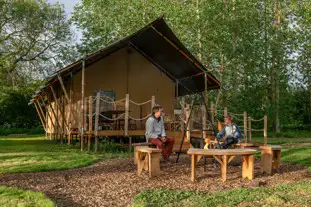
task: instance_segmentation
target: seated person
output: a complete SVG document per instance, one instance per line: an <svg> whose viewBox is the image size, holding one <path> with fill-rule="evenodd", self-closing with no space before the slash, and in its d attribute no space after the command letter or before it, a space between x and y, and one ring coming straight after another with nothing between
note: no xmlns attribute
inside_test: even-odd
<svg viewBox="0 0 311 207"><path fill-rule="evenodd" d="M232 123L232 119L231 115L228 115L225 119L224 124L225 124L224 128L220 131L219 132L216 137L219 142L219 139L224 138L224 143L220 144L221 145L217 148L222 148L226 149L233 144L235 144L239 142L241 138L241 131L239 127L234 123Z"/></svg>
<svg viewBox="0 0 311 207"><path fill-rule="evenodd" d="M174 143L174 138L168 137L166 135L164 126L163 115L163 107L159 106L154 106L152 110L153 111L151 116L147 119L146 124L146 131L145 135L148 142L155 144L158 148L162 150L162 156L165 161L169 161L169 157L172 151Z"/></svg>

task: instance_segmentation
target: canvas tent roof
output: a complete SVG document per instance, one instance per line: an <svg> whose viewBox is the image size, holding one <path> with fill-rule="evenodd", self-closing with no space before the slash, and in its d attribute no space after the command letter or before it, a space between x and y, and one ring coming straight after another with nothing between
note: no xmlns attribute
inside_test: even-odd
<svg viewBox="0 0 311 207"><path fill-rule="evenodd" d="M155 65L159 69L175 82L178 82L178 92L179 96L204 91L205 87L204 74L207 73L207 88L208 90L220 88L220 82L210 73L207 70L186 48L175 35L166 23L162 16L135 33L120 40L100 50L85 57L60 70L51 76L46 85L48 85L53 82L58 81L57 76L65 77L72 72L74 74L82 69L82 62L85 61L85 65L86 67L98 61L108 55L124 47L129 46L133 48Z"/></svg>

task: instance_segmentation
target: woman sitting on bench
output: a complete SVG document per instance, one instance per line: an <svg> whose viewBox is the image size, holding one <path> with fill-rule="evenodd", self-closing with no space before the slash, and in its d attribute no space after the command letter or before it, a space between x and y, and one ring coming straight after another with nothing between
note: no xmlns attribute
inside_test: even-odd
<svg viewBox="0 0 311 207"><path fill-rule="evenodd" d="M241 138L241 131L239 127L239 126L234 123L232 123L232 119L231 115L228 114L224 121L225 127L220 131L219 132L216 137L218 141L218 143L221 138L224 138L224 142L217 147L217 148L221 148L226 149L230 146L239 142Z"/></svg>
<svg viewBox="0 0 311 207"><path fill-rule="evenodd" d="M153 111L151 116L147 119L146 124L146 131L145 135L148 142L155 144L158 148L162 150L162 156L165 161L169 161L169 157L172 151L174 143L174 138L168 137L166 135L164 126L163 115L163 107L162 107L158 105L153 107Z"/></svg>

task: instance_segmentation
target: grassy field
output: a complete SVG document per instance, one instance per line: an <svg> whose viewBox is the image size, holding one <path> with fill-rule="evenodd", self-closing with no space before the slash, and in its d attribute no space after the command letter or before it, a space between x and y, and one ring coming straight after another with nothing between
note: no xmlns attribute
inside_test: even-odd
<svg viewBox="0 0 311 207"><path fill-rule="evenodd" d="M69 146L65 144L62 145L58 144L54 141L47 140L41 136L28 136L22 137L0 137L0 173L32 172L44 171L59 170L74 168L89 165L98 161L101 160L119 157L127 157L131 154L124 152L104 152L96 154L84 152L80 152L77 146ZM101 149L105 150L108 147L102 146ZM112 145L111 148L116 147Z"/></svg>
<svg viewBox="0 0 311 207"><path fill-rule="evenodd" d="M265 206L286 207L297 206L306 207L311 205L311 182L297 182L299 183L288 185L281 185L274 187L250 189L240 188L232 190L213 193L202 193L191 191L169 190L161 189L145 191L137 195L132 206L136 207L155 206L153 207L162 206L170 207L177 206L193 207L208 206L217 206L221 207L228 206Z"/></svg>
<svg viewBox="0 0 311 207"><path fill-rule="evenodd" d="M53 207L56 205L50 200L42 193L30 191L20 190L19 189L0 186L0 206L11 207Z"/></svg>

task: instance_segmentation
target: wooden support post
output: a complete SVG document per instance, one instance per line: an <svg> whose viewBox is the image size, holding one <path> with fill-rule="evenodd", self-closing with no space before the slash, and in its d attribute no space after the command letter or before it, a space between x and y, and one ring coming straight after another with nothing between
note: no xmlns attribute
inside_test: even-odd
<svg viewBox="0 0 311 207"><path fill-rule="evenodd" d="M204 81L205 85L205 87L204 94L205 102L208 106L208 91L207 87L208 83L207 85L208 80L207 75L207 70L204 74L204 78L205 82Z"/></svg>
<svg viewBox="0 0 311 207"><path fill-rule="evenodd" d="M213 102L211 102L210 107L210 115L212 124L214 124L214 106Z"/></svg>
<svg viewBox="0 0 311 207"><path fill-rule="evenodd" d="M52 84L50 87L54 100L54 101L56 105L56 107L61 109L60 106L59 100L58 100L55 92L53 86L52 88ZM59 111L61 112L61 115L65 122L65 127L66 125L67 132L69 135L70 137L70 127L68 125L66 120L65 119L65 115L64 110Z"/></svg>
<svg viewBox="0 0 311 207"><path fill-rule="evenodd" d="M201 105L202 121L202 138L205 139L207 137L206 132L207 125L206 122L207 118L206 117L206 110L205 105Z"/></svg>
<svg viewBox="0 0 311 207"><path fill-rule="evenodd" d="M124 129L125 135L127 138L128 134L129 118L129 98L130 100L129 94L126 94L125 107L125 114Z"/></svg>
<svg viewBox="0 0 311 207"><path fill-rule="evenodd" d="M42 97L43 96L39 96L41 99L43 103L44 108L45 106L47 117L49 118L54 129L55 131L55 126L51 117L47 110L45 103ZM40 103L37 99L39 107L43 114L43 111L41 107Z"/></svg>
<svg viewBox="0 0 311 207"><path fill-rule="evenodd" d="M152 96L151 103L151 112L152 110L155 105L155 96Z"/></svg>
<svg viewBox="0 0 311 207"><path fill-rule="evenodd" d="M186 113L186 109L182 107L185 107L185 99L183 96L181 102L182 108L181 106L182 111L181 109L182 114L180 115L185 115ZM184 127L185 125L184 121L180 120L181 131L183 135L184 133L184 129L185 131Z"/></svg>
<svg viewBox="0 0 311 207"><path fill-rule="evenodd" d="M248 143L247 136L247 113L245 110L244 115L244 137L245 143Z"/></svg>
<svg viewBox="0 0 311 207"><path fill-rule="evenodd" d="M100 92L98 92L96 96L95 117L95 124L94 128L95 134L94 132L95 136L95 153L97 152L98 146L98 126L99 118L100 102Z"/></svg>
<svg viewBox="0 0 311 207"><path fill-rule="evenodd" d="M251 120L252 122L250 115L248 118L248 126L249 132L248 130L249 140L247 141L251 142L252 140L252 133Z"/></svg>
<svg viewBox="0 0 311 207"><path fill-rule="evenodd" d="M47 130L46 126L45 121L44 122L41 114L41 113L38 108L35 102L33 102L34 105L40 120L45 131L47 134Z"/></svg>
<svg viewBox="0 0 311 207"><path fill-rule="evenodd" d="M61 144L63 144L63 141L65 133L65 117L64 115L63 117L62 115L62 120L61 127L62 131L61 138ZM64 96L61 97L62 101L62 105L60 109L61 114L60 112L61 116L63 111L64 113L65 116L65 114L65 103Z"/></svg>
<svg viewBox="0 0 311 207"><path fill-rule="evenodd" d="M39 100L37 98L36 100L37 104L40 110L40 112L42 115L42 117L44 117L46 124L48 121L48 117L46 117L47 115L47 113L45 117L45 115L40 104Z"/></svg>
<svg viewBox="0 0 311 207"><path fill-rule="evenodd" d="M267 115L264 115L264 145L267 145L267 130L268 124Z"/></svg>
<svg viewBox="0 0 311 207"><path fill-rule="evenodd" d="M88 152L90 151L91 141L92 133L93 135L92 130L93 126L92 125L92 119L93 115L92 108L93 100L92 96L89 96L89 100L88 101L89 105L88 110L89 115L88 119L89 117L88 128Z"/></svg>
<svg viewBox="0 0 311 207"><path fill-rule="evenodd" d="M187 124L187 128L186 137L188 142L190 142L190 138L191 134L190 129L191 129L190 122L192 120L188 120L191 118L190 115L190 104L186 104L186 122L189 122L188 126Z"/></svg>
<svg viewBox="0 0 311 207"><path fill-rule="evenodd" d="M224 107L224 118L227 117L228 114L227 107Z"/></svg>
<svg viewBox="0 0 311 207"><path fill-rule="evenodd" d="M62 88L64 94L68 103L70 103L70 100L67 92L62 79L60 75L58 75L58 79Z"/></svg>
<svg viewBox="0 0 311 207"><path fill-rule="evenodd" d="M58 127L62 128L61 127L61 124L60 126L58 115L57 117L58 111L55 113L54 108L53 110L52 104L47 96L48 105L49 103L49 108L50 108L55 119L56 124L57 122ZM49 113L48 107L46 107L47 113ZM42 100L43 102L43 99Z"/></svg>
<svg viewBox="0 0 311 207"><path fill-rule="evenodd" d="M84 98L85 94L84 95L85 89L85 59L83 59L82 64L82 75L81 92L81 110L82 116L81 125L82 123L81 130L81 141L80 139L81 145L81 151L83 151L84 147L84 135L85 127L84 123L85 117L85 107L84 100L85 102ZM69 102L69 97L68 100Z"/></svg>

